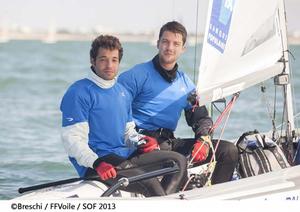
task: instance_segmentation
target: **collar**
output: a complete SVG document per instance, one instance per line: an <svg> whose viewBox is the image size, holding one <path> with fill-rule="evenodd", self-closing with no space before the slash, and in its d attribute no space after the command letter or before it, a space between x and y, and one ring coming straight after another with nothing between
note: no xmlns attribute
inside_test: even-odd
<svg viewBox="0 0 300 212"><path fill-rule="evenodd" d="M177 62L175 65L172 70L167 70L162 67L159 62L159 57L157 54L152 60L152 62L155 68L159 73L166 81L170 83L174 81L177 75L178 66Z"/></svg>
<svg viewBox="0 0 300 212"><path fill-rule="evenodd" d="M105 80L100 77L97 75L96 74L92 66L91 67L91 71L89 73L88 79L90 80L100 87L104 89L107 89L113 87L117 80L116 77L114 79L110 80Z"/></svg>

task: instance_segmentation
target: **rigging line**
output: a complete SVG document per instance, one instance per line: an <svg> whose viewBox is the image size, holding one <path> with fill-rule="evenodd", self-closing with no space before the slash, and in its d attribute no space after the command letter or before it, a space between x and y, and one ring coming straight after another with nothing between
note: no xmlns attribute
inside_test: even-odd
<svg viewBox="0 0 300 212"><path fill-rule="evenodd" d="M294 79L293 70L290 62L289 61L289 57L286 61L284 58L284 71L282 72L285 72L285 69L288 64L289 72L289 83L291 87L291 90L292 100L294 100L296 99L295 94L295 89L293 85L294 85L293 80ZM286 128L290 127L289 126L289 122L282 120L282 124L280 125L281 127L281 132L283 129L283 125L286 124ZM297 113L296 101L292 101L293 109L294 112ZM296 129L299 126L298 119L295 119L295 115L293 116L294 120L294 122ZM294 60L295 60L295 58L291 52L289 50L284 51L286 52L290 55L291 55ZM283 109L286 109L287 105L286 99L284 97L284 105ZM286 92L287 92L285 87L283 87L284 91L284 95L286 96ZM284 117L286 111L284 111L283 114ZM281 134L282 136L282 131Z"/></svg>
<svg viewBox="0 0 300 212"><path fill-rule="evenodd" d="M231 111L236 100L239 96L239 93L235 93L237 94L234 94L231 100L226 107L222 113L218 118L209 131L209 133L213 133L213 132L220 124L223 118L227 115L225 122L221 130L221 133L218 140L215 149L211 143L210 148L213 152L212 157L209 163L209 167L212 166L211 169L215 170L214 169L215 164L214 163L216 160L215 153L218 147L220 141L222 137L230 115ZM205 143L203 143L195 154L191 159L188 165L189 168L193 163L194 159L199 151L201 150L204 144ZM212 171L210 174L210 177L207 179L210 179L212 175ZM206 173L207 175L208 173L208 169Z"/></svg>
<svg viewBox="0 0 300 212"><path fill-rule="evenodd" d="M209 132L211 133L215 132L214 131L218 126L221 122L226 113L230 110L233 105L235 101L239 96L240 93L236 93L231 100L227 105L223 112L222 113L217 119L211 128Z"/></svg>
<svg viewBox="0 0 300 212"><path fill-rule="evenodd" d="M282 126L285 122L284 120L284 122L276 127L276 129L278 129L282 127ZM300 117L300 112L298 113L295 115L294 114L294 119L296 119L299 115Z"/></svg>
<svg viewBox="0 0 300 212"><path fill-rule="evenodd" d="M280 137L284 136L283 135L283 127L284 123L286 123L286 127L288 127L288 123L287 123L283 120L285 120L286 106L287 108L286 102L286 98L284 98L283 105L282 119L281 122ZM285 96L286 94L285 95L286 91L286 90L283 86L284 94Z"/></svg>
<svg viewBox="0 0 300 212"><path fill-rule="evenodd" d="M225 128L226 126L230 115L233 107L238 97L238 95L234 95L233 100L232 98L232 103L228 111L228 114L225 120L224 125L221 131L217 144L215 148L215 152L216 151L219 145L221 139L225 130Z"/></svg>
<svg viewBox="0 0 300 212"><path fill-rule="evenodd" d="M273 120L274 119L273 114L271 110L271 105L269 100L266 94L266 87L264 83L261 83L262 100L264 102L265 102L268 115L271 120Z"/></svg>
<svg viewBox="0 0 300 212"><path fill-rule="evenodd" d="M273 124L273 128L272 139L275 140L275 136L276 132L278 137L278 134L276 126L276 120L275 122L276 118L276 114L277 98L277 87L278 86L274 85L274 97L273 112L273 122L274 120Z"/></svg>
<svg viewBox="0 0 300 212"><path fill-rule="evenodd" d="M185 191L188 185L193 178L195 178L194 174L193 176L190 176L186 183L184 185L181 191L181 192Z"/></svg>
<svg viewBox="0 0 300 212"><path fill-rule="evenodd" d="M285 20L281 20L281 17L279 7L277 11L279 22L279 23L282 27L282 22L284 22L285 32L285 34L283 34L283 29L280 28L281 39L281 43L283 51L283 60L284 68L283 73L285 72L286 64L287 63L288 63L289 73L290 76L292 75L291 66L288 60L289 60L289 56L288 58L285 58L285 52L287 52L287 54L290 54L290 50L289 52L287 42L286 45L286 49L284 43L285 43L284 40L285 38L285 41L288 42L287 33L287 25L286 8L284 0L283 3L283 9L284 13L283 14L283 19ZM287 120L286 127L286 132L287 134L290 129L289 122L289 120ZM293 99L295 99L293 92L294 92L293 87L293 86L291 86L291 94ZM285 103L284 108L288 109L287 105L286 98L285 98L284 105ZM295 102L292 102L293 110L295 110ZM287 91L286 90L284 87L284 95L286 96ZM286 115L288 116L288 111L284 111L287 113ZM292 85L291 82L288 83L291 85ZM283 124L285 122L282 122L282 126ZM285 113L282 114L285 115ZM291 55L293 56L292 53ZM283 129L282 127L281 130ZM282 131L281 134L282 136ZM293 77L289 77L291 78Z"/></svg>
<svg viewBox="0 0 300 212"><path fill-rule="evenodd" d="M294 77L293 73L294 73L290 62L288 62L290 74L289 73L290 77L290 83L291 87L292 99L294 100L296 99L295 94L295 89L293 85L294 85L293 80L294 82ZM297 112L296 101L293 101L293 109L296 114ZM287 51L289 54L289 56L290 54L295 61L295 58L293 54L288 50ZM298 121L296 118L296 120L294 119L295 124L298 129L299 123L298 125Z"/></svg>
<svg viewBox="0 0 300 212"><path fill-rule="evenodd" d="M217 162L215 156L215 154L219 146L220 141L223 136L228 121L233 107L239 95L240 94L235 94L232 99L231 102L230 106L226 113L227 113L227 116L224 122L224 124L221 130L221 132L216 144L215 148L214 149L212 145L213 153L214 153L213 156L210 161L209 164L212 164L211 168L212 170L210 172L207 183L208 186L211 185L211 180L213 172L215 168Z"/></svg>
<svg viewBox="0 0 300 212"><path fill-rule="evenodd" d="M268 115L271 120L272 126L272 138L274 141L276 130L276 123L275 125L276 118L275 120L276 114L276 85L274 86L275 88L275 95L274 99L273 112L271 110L271 104L269 99L266 93L266 88L265 83L261 83L262 100L262 102L264 102L266 106L267 112Z"/></svg>
<svg viewBox="0 0 300 212"><path fill-rule="evenodd" d="M296 59L292 52L288 49L288 50L285 51L288 53L289 53L289 56L290 54L295 62Z"/></svg>
<svg viewBox="0 0 300 212"><path fill-rule="evenodd" d="M283 52L283 63L284 67L283 72L285 72L286 63L284 62L285 60L285 53L284 53L286 50L284 46L284 42L283 37L284 36L281 27L280 28L280 32L281 44ZM280 136L281 137L282 137L283 129L284 119L285 113L286 101L284 97L284 101L283 110L281 123ZM278 7L277 12L278 17L279 25L282 25L281 22L286 20L286 15L284 13L284 18L285 20L281 20L281 17L279 8ZM284 91L284 95L285 95L285 91L286 92L284 88L283 87ZM284 10L285 12L285 7ZM286 25L285 26L286 28Z"/></svg>
<svg viewBox="0 0 300 212"><path fill-rule="evenodd" d="M196 71L197 59L197 55L198 47L197 49L198 37L198 23L199 19L198 21L199 17L199 0L197 0L196 11L196 26L195 31L196 29L195 36L195 40L194 55L194 66L193 70L194 68L193 77L193 82L196 83Z"/></svg>
<svg viewBox="0 0 300 212"><path fill-rule="evenodd" d="M300 116L300 112L298 113L295 115L294 114L294 118L298 118L296 117Z"/></svg>
<svg viewBox="0 0 300 212"><path fill-rule="evenodd" d="M289 59L290 59L289 54L292 58L294 62L296 60L292 52L288 49L283 51L283 55L284 71L282 72L285 72L286 63L287 63L289 70L289 83L291 86L291 91L292 99L295 100L295 89L293 85L294 84L293 81L294 78L292 66ZM297 112L296 101L294 101L292 102L293 108L293 110L296 114ZM296 127L297 129L299 125L297 118L296 121L294 118L294 123ZM286 60L284 57L284 52L286 52L288 53L288 57ZM284 123L286 122L282 122L282 126ZM286 90L283 91L286 93ZM295 119L295 116L294 117Z"/></svg>
<svg viewBox="0 0 300 212"><path fill-rule="evenodd" d="M214 108L221 114L222 113L221 108L220 110L214 102L212 102L213 108ZM226 103L225 106L226 108Z"/></svg>
<svg viewBox="0 0 300 212"><path fill-rule="evenodd" d="M212 156L209 163L208 168L205 173L205 174L207 177L207 184L206 182L205 186L209 186L211 185L211 181L212 175L216 165L216 152L218 148L220 142L225 130L229 118L234 104L239 95L239 93L236 93L226 107L223 112L215 123L210 130L210 133L212 133L220 123L224 116L227 115L219 137L217 142L215 148L213 146L211 142L210 147L210 149L213 151ZM195 157L196 156L192 157L188 165L188 168L192 164ZM191 179L190 178L184 187L183 192L184 190ZM204 143L200 146L200 147L196 154L199 152L202 147Z"/></svg>

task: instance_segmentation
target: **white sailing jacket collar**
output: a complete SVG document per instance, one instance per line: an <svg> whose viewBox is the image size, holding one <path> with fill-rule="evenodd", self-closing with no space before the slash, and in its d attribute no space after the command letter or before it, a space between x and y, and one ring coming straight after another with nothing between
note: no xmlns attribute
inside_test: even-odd
<svg viewBox="0 0 300 212"><path fill-rule="evenodd" d="M89 73L88 79L90 80L100 87L104 89L108 89L112 87L113 87L117 80L116 76L114 79L110 80L105 80L100 77L94 73L92 69L91 70Z"/></svg>

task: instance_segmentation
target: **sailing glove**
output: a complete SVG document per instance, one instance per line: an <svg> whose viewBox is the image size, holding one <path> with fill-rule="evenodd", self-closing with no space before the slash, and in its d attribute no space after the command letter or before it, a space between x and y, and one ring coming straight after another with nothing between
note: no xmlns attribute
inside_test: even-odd
<svg viewBox="0 0 300 212"><path fill-rule="evenodd" d="M152 151L155 150L159 149L159 146L157 140L155 138L148 136L144 136L139 140L145 141L145 143L138 146L138 150L143 153L147 153Z"/></svg>
<svg viewBox="0 0 300 212"><path fill-rule="evenodd" d="M211 143L211 139L209 135L205 135L207 136L202 136L197 140L196 141L193 147L192 152L192 157L194 162L202 162L206 160L208 156L210 148Z"/></svg>
<svg viewBox="0 0 300 212"><path fill-rule="evenodd" d="M101 162L96 168L97 169L95 169L97 173L101 179L101 180L105 180L104 181L108 179L115 178L117 175L117 173L113 165L110 164L105 162Z"/></svg>

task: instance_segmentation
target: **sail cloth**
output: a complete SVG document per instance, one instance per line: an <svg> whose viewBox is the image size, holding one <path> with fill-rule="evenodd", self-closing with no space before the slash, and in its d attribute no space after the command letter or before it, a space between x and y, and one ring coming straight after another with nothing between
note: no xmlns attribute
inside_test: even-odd
<svg viewBox="0 0 300 212"><path fill-rule="evenodd" d="M266 80L282 72L283 68L283 64L277 61L283 56L283 50L279 18L279 0L211 0L208 9L208 14L204 39L197 86L197 90L200 104L211 102L243 90L251 86Z"/></svg>

